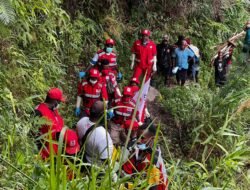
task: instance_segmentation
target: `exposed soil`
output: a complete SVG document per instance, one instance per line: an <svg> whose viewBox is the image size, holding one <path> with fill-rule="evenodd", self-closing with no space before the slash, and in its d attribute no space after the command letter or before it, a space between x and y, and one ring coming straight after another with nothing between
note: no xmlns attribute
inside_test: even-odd
<svg viewBox="0 0 250 190"><path fill-rule="evenodd" d="M186 151L184 147L185 141L185 131L182 126L180 126L176 120L174 118L161 104L158 98L160 94L158 90L153 87L150 87L148 95L148 102L147 106L150 113L152 119L156 119L156 122L161 124L161 131L167 142L170 153L173 157L177 156L179 157L188 154L187 149ZM167 147L165 145L164 139L162 139L158 142L163 145L162 148L164 158L169 158L170 155L168 154L167 150L163 149L163 147Z"/></svg>

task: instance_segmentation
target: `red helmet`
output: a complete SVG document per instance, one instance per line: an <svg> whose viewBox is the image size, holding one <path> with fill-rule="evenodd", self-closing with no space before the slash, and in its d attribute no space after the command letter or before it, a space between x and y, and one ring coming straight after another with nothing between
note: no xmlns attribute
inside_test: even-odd
<svg viewBox="0 0 250 190"><path fill-rule="evenodd" d="M123 95L132 96L133 95L133 91L131 87L125 86L127 87L124 87L123 91Z"/></svg>
<svg viewBox="0 0 250 190"><path fill-rule="evenodd" d="M108 44L115 45L115 41L112 39L107 39L105 43L107 45Z"/></svg>
<svg viewBox="0 0 250 190"><path fill-rule="evenodd" d="M141 32L142 35L150 36L151 33L150 32L148 29L143 29Z"/></svg>
<svg viewBox="0 0 250 190"><path fill-rule="evenodd" d="M140 83L140 82L138 78L134 77L129 81L131 82L135 82L138 86Z"/></svg>
<svg viewBox="0 0 250 190"><path fill-rule="evenodd" d="M98 78L100 77L100 72L96 69L92 68L89 72L89 77Z"/></svg>

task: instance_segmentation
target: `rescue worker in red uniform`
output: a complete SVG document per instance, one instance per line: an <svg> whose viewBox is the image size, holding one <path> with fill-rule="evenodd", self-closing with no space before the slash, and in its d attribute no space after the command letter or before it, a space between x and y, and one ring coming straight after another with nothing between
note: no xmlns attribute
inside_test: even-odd
<svg viewBox="0 0 250 190"><path fill-rule="evenodd" d="M156 64L157 60L156 56L157 56L156 46L154 42L149 39L150 35L150 31L146 29L145 29L141 31L142 38L138 40L135 41L132 48L132 57L131 70L135 69L134 70L133 79L134 77L139 79L142 74L144 78L144 76L147 71L146 80L146 81L151 77L153 73L157 71L157 67Z"/></svg>
<svg viewBox="0 0 250 190"><path fill-rule="evenodd" d="M135 108L135 104L133 101L133 93L132 88L128 87L124 87L123 93L123 97L121 98L119 102L116 103L115 107L116 107L120 106L114 110L114 115L109 123L109 132L114 145L119 145L117 146L123 145L124 141L125 143L124 138L125 140L127 139L122 137L124 137L124 130L122 126L127 120L131 120Z"/></svg>
<svg viewBox="0 0 250 190"><path fill-rule="evenodd" d="M126 109L125 107L121 108L118 108L114 110L114 114L115 114L114 118L112 119L116 124L120 124L121 125L127 120L132 119L133 112L135 107L135 104L132 99L133 97L133 92L132 88L128 87L124 87L123 93L123 97L121 99L116 105L117 106L126 106Z"/></svg>
<svg viewBox="0 0 250 190"><path fill-rule="evenodd" d="M87 80L83 80L82 82L78 84L78 93L75 112L76 116L79 116L81 112L80 106L82 101L83 103L83 107L84 111L83 116L89 116L90 112L89 112L91 107L95 101L100 100L104 99L105 100L107 104L108 98L106 87L103 84L100 78L100 73L97 69L93 68L92 68L89 73L89 76Z"/></svg>
<svg viewBox="0 0 250 190"><path fill-rule="evenodd" d="M133 92L134 101L136 102L137 100L137 98L135 98L135 94L138 92L139 94L140 86L139 88L140 82L138 79L139 78L135 78L135 77L131 79L130 82L130 83L128 87L131 87ZM138 118L139 125L141 125L145 122L143 121L148 118L149 120L150 118L150 114L147 108L146 103L143 110L142 118L141 116L142 119L140 119Z"/></svg>
<svg viewBox="0 0 250 190"><path fill-rule="evenodd" d="M111 72L116 75L117 75L118 68L117 67L117 57L114 51L113 50L113 46L115 45L115 41L112 39L107 39L105 43L105 48L100 50L95 54L90 63L92 66L97 65L98 68L100 68L102 61L103 60L105 59L109 61L108 67L110 72Z"/></svg>
<svg viewBox="0 0 250 190"><path fill-rule="evenodd" d="M51 132L52 139L54 140L56 136L56 133L60 132L62 129L64 125L64 121L63 119L58 112L58 110L60 103L65 101L65 96L64 98L63 93L60 89L56 88L52 88L48 91L47 96L44 102L39 104L35 109L35 115L39 117L45 118L48 123L49 124L43 125L39 128L39 134L37 135L43 135L49 132ZM40 149L42 144L41 142L37 142L38 149Z"/></svg>
<svg viewBox="0 0 250 190"><path fill-rule="evenodd" d="M156 127L152 125L149 127L146 126L146 129L142 130L140 129L138 132L138 143L134 146L134 150L131 155L133 155L131 158L130 156L128 161L124 163L122 167L124 176L133 175L137 174L141 176L145 176L148 180L148 184L150 185L152 189L159 190L166 190L168 185L168 180L166 171L164 171L165 169L164 163L161 156L161 152L159 148L156 150L153 158L152 157L154 143L154 139L156 134ZM133 189L133 185L132 184L128 184L129 189ZM153 159L153 161L152 162L153 166L150 168L151 159ZM151 171L150 172L147 170L151 169ZM141 135L139 131L143 132L141 133Z"/></svg>
<svg viewBox="0 0 250 190"><path fill-rule="evenodd" d="M105 60L105 58L102 62L101 79L107 90L108 95L109 107L113 107L120 99L122 95L119 88L116 78L116 76L111 72L110 71L108 64L109 64L108 60Z"/></svg>

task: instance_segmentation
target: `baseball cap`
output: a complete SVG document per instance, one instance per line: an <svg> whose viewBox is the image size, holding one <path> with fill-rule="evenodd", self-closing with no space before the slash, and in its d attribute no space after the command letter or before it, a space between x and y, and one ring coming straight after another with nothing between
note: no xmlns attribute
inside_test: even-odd
<svg viewBox="0 0 250 190"><path fill-rule="evenodd" d="M64 136L65 144L65 150L67 154L73 155L79 152L80 150L80 145L79 145L77 133L73 130L71 129L67 129Z"/></svg>

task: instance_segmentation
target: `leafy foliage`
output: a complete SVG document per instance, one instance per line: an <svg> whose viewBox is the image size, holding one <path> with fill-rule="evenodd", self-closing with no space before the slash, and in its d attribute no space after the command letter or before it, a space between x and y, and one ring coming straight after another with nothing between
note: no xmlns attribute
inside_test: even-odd
<svg viewBox="0 0 250 190"><path fill-rule="evenodd" d="M242 1L212 1L189 1L181 0L169 1L165 0L157 1L92 1L69 1L39 0L17 0L13 1L3 0L0 3L0 20L5 24L0 24L0 90L0 176L0 186L5 188L16 189L106 189L111 186L118 187L130 179L123 177L116 183L110 181L110 172L106 172L102 180L98 178L99 169L93 169L90 176L86 176L80 173L79 165L70 163L67 167L63 163L71 159L61 155L55 158L58 167L43 162L37 157L38 151L29 135L30 129L36 130L43 121L33 119L33 110L36 104L44 99L44 95L50 86L60 86L68 96L68 103L62 107L62 113L65 117L66 125L71 127L75 122L75 118L71 117L75 100L76 72L82 69L97 48L95 40L110 37L116 39L119 56L119 64L125 76L124 83L128 81L132 73L128 69L130 44L138 37L138 30L145 26L153 30L153 38L158 39L164 33L170 34L173 44L177 35L181 33L192 38L193 43L202 49L203 55L200 86L192 85L182 88L165 89L159 77L157 84L161 90L162 96L161 104L170 112L181 135L186 137L182 143L187 154L178 156L166 150L174 146L167 140L172 136L160 136L165 140L162 149L167 152L166 162L171 189L248 189L249 177L247 173L250 158L249 141L249 106L250 86L249 69L241 65L240 48L235 53L235 66L229 77L229 84L218 90L213 84L213 69L208 66L212 55L216 52L215 46L225 40L234 33L240 31L249 13L249 7ZM76 180L68 181L66 174L67 168L73 170L76 176ZM137 185L147 186L147 182L138 175L133 182ZM79 67L75 66L78 62L85 63ZM53 155L50 162L54 162ZM4 25L12 22L12 25Z"/></svg>
<svg viewBox="0 0 250 190"><path fill-rule="evenodd" d="M15 13L10 1L11 0L2 0L0 3L0 22L1 22L7 25L8 24L14 22L15 17Z"/></svg>

